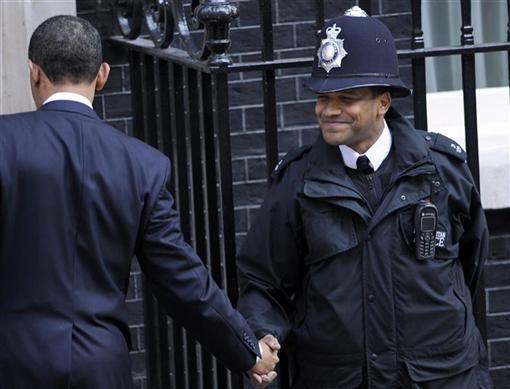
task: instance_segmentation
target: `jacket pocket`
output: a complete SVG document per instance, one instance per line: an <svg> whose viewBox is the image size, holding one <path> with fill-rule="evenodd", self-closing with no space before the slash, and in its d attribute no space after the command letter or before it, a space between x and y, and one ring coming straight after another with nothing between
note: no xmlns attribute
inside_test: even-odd
<svg viewBox="0 0 510 389"><path fill-rule="evenodd" d="M352 214L344 209L326 205L316 209L312 212L307 212L303 214L305 232L308 248L308 254L305 259L305 263L312 264L340 253L348 251L358 245L358 240Z"/></svg>
<svg viewBox="0 0 510 389"><path fill-rule="evenodd" d="M363 377L362 374L362 361L360 356L356 355L321 355L319 359L314 359L312 355L308 355L304 359L298 358L299 362L299 379L305 383L306 388L321 389L352 389L357 388L361 385Z"/></svg>
<svg viewBox="0 0 510 389"><path fill-rule="evenodd" d="M459 347L437 352L431 351L423 353L412 358L407 359L405 363L409 377L414 383L422 383L455 376L470 369L479 363L480 355L479 357L480 337L477 331L470 339L468 343Z"/></svg>

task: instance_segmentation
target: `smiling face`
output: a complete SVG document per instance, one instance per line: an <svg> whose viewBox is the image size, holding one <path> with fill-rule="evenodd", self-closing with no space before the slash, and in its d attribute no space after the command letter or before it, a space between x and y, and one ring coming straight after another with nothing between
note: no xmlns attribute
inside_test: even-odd
<svg viewBox="0 0 510 389"><path fill-rule="evenodd" d="M364 87L318 95L315 109L315 113L324 139L328 144L335 146L345 144L360 153L365 152L373 145L380 135L384 127L384 116L391 104L391 96L389 92L375 93L376 89L368 87Z"/></svg>

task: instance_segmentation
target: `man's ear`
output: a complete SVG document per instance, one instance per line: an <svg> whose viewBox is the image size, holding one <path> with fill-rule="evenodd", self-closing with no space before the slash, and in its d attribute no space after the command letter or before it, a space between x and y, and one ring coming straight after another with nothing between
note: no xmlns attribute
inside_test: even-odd
<svg viewBox="0 0 510 389"><path fill-rule="evenodd" d="M109 75L110 69L109 63L103 62L100 66L95 82L95 91L99 91L103 89L107 81Z"/></svg>
<svg viewBox="0 0 510 389"><path fill-rule="evenodd" d="M383 115L388 111L391 105L391 101L392 101L391 95L389 91L385 92L379 96L379 101L380 105L379 106L379 113Z"/></svg>
<svg viewBox="0 0 510 389"><path fill-rule="evenodd" d="M31 82L33 86L37 86L40 82L41 78L41 69L38 65L34 63L29 59L28 62L29 69Z"/></svg>

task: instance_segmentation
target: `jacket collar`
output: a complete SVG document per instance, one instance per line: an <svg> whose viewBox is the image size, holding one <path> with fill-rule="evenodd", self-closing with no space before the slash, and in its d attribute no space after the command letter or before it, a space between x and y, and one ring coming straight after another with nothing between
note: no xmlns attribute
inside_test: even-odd
<svg viewBox="0 0 510 389"><path fill-rule="evenodd" d="M396 151L396 169L398 172L402 172L410 168L420 162L431 161L430 156L430 152L423 137L419 136L412 124L393 108L390 108L385 118L392 133L394 146Z"/></svg>
<svg viewBox="0 0 510 389"><path fill-rule="evenodd" d="M38 111L59 111L75 113L87 116L94 119L100 120L95 111L86 105L78 102L66 100L55 100L47 103L38 108Z"/></svg>

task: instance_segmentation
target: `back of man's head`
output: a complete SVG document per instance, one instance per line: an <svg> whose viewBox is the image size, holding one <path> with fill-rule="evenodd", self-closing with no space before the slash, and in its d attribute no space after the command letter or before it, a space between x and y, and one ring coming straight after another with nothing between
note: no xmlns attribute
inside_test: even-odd
<svg viewBox="0 0 510 389"><path fill-rule="evenodd" d="M79 17L67 15L58 15L46 20L36 28L30 40L28 55L30 60L41 68L52 83L56 85L66 83L78 84L83 82L91 83L96 77L102 61L102 52L101 39L97 30L87 21Z"/></svg>

